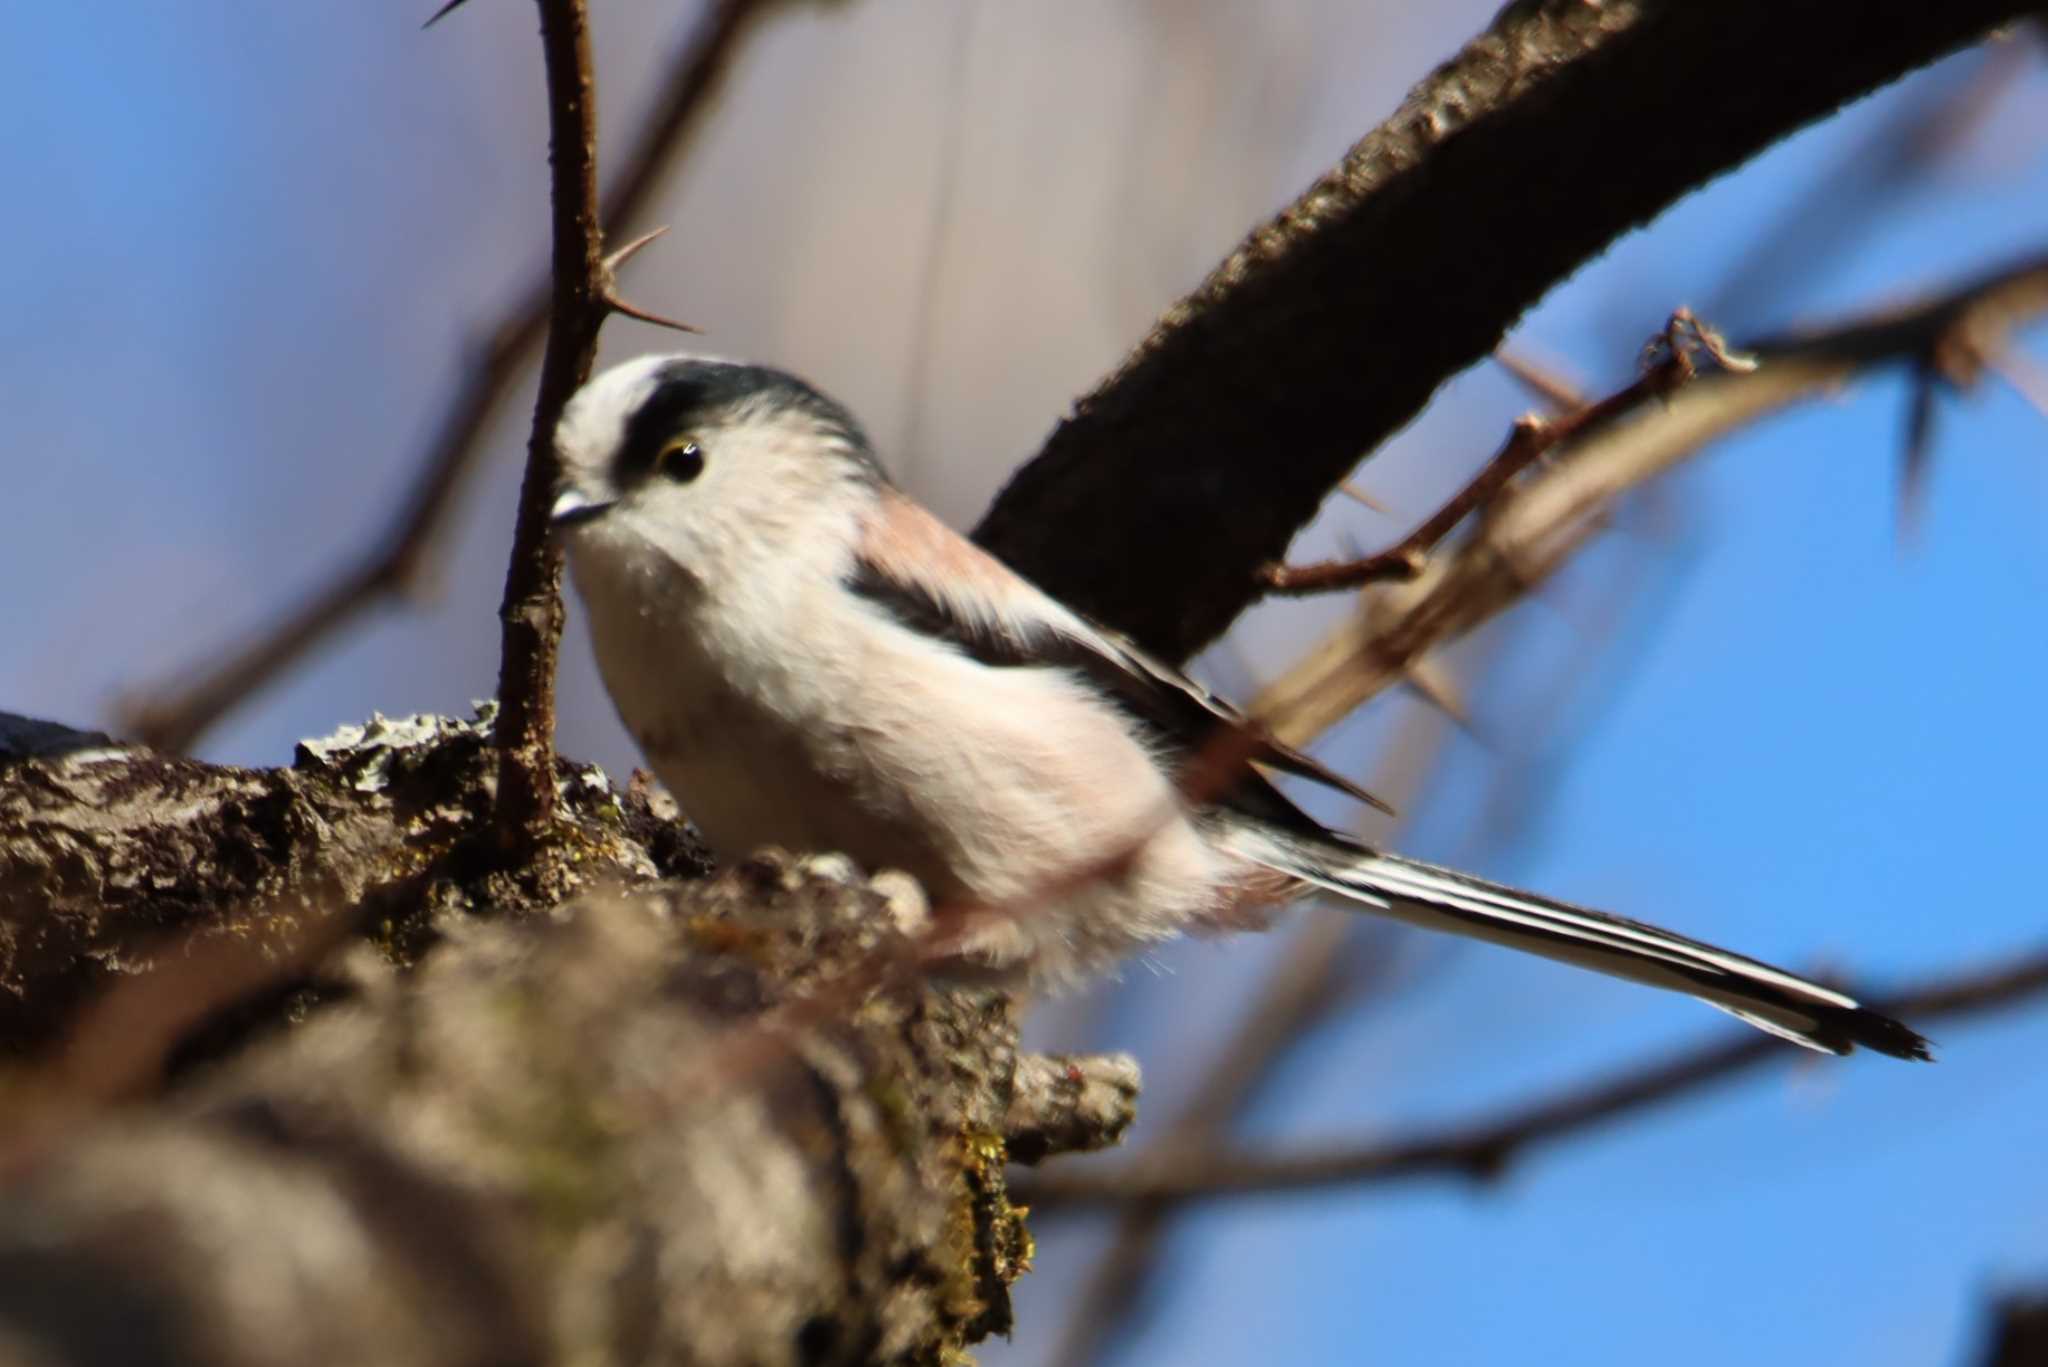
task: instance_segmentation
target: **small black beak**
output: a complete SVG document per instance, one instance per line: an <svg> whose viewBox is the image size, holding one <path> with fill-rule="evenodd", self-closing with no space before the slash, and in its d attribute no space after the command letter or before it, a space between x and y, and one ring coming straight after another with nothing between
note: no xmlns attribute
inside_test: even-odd
<svg viewBox="0 0 2048 1367"><path fill-rule="evenodd" d="M549 519L551 528L564 529L592 521L610 510L615 501L594 499L578 490L572 488L563 491L552 506Z"/></svg>

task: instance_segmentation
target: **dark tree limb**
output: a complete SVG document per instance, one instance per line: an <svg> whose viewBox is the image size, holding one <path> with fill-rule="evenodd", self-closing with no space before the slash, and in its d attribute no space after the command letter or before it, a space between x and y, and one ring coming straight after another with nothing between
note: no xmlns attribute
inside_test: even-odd
<svg viewBox="0 0 2048 1367"><path fill-rule="evenodd" d="M864 955L874 908L858 888L740 874L646 898L588 900L551 918L471 926L407 978L369 970L355 1000L242 1057L171 1107L53 1133L8 1153L0 1263L0 1334L68 1363L521 1363L683 1361L696 1363L941 1362L1009 1322L1006 1285L1026 1264L1029 1242L1002 1194L1003 1128L1015 1042L1003 1001L971 993L875 1003L855 1021L778 1035L775 1049L722 1089L707 1089L686 1063L814 976ZM109 1343L94 1319L110 1306L135 1313Z"/></svg>
<svg viewBox="0 0 2048 1367"><path fill-rule="evenodd" d="M977 532L982 542L1060 597L1171 658L1184 658L1217 635L1260 591L1256 569L1277 559L1347 471L1419 411L1440 383L1488 353L1525 309L1606 245L1695 188L1840 105L2036 8L2029 0L1874 0L1851 11L1823 0L1609 0L1521 0L1504 8L1488 31L1416 88L1393 117L1216 269L1058 429L1001 494Z"/></svg>
<svg viewBox="0 0 2048 1367"><path fill-rule="evenodd" d="M1530 1150L1586 1133L1661 1103L1698 1094L1712 1085L1755 1068L1794 1057L1781 1042L1752 1032L1656 1064L1578 1086L1496 1117L1389 1142L1289 1155L1220 1152L1172 1153L1118 1167L1095 1167L1045 1172L1017 1190L1017 1199L1039 1212L1088 1204L1146 1205L1371 1184L1428 1176L1493 1181ZM1920 1021L1958 1020L2048 998L2048 950L2036 949L1979 971L1936 979L1868 1002L1875 1010Z"/></svg>
<svg viewBox="0 0 2048 1367"><path fill-rule="evenodd" d="M2033 1293L2003 1297L1993 1306L1993 1322L1979 1362L1982 1367L2044 1367L2048 1362L2048 1295L2036 1289Z"/></svg>

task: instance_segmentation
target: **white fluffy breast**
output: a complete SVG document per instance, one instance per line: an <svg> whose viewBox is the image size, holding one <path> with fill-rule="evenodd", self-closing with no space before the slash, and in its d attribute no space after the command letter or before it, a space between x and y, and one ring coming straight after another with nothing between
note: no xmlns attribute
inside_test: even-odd
<svg viewBox="0 0 2048 1367"><path fill-rule="evenodd" d="M822 564L737 588L708 586L608 519L579 540L570 558L609 693L650 764L722 859L738 859L765 845L847 853L871 870L896 867L916 875L940 910L995 909L981 957L1056 979L1106 963L1216 911L1229 869L1189 822L1174 788L1119 714L1076 679L1048 668L991 668L904 628L850 593Z"/></svg>

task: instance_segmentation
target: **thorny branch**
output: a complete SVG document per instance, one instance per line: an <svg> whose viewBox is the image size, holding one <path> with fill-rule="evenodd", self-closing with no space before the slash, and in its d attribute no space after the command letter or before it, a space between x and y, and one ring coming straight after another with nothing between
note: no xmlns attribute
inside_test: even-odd
<svg viewBox="0 0 2048 1367"><path fill-rule="evenodd" d="M537 849L554 813L553 747L555 666L563 620L560 597L561 551L548 536L548 517L560 471L552 437L563 408L590 373L607 305L608 275L598 214L595 95L585 0L538 0L548 93L553 244L550 318L500 615L502 629L496 741L500 756L496 819L498 840L509 849L525 852Z"/></svg>
<svg viewBox="0 0 2048 1367"><path fill-rule="evenodd" d="M1622 1116L1701 1090L1710 1084L1788 1056L1781 1042L1750 1032L1660 1063L1570 1089L1492 1120L1373 1145L1291 1155L1168 1152L1151 1161L1044 1174L1019 1188L1015 1198L1039 1212L1082 1205L1163 1203L1383 1182L1435 1174L1483 1181L1496 1179L1528 1149L1583 1133ZM2048 948L1986 970L1932 981L1869 1003L1875 1010L1916 1019L1951 1020L1992 1011L2048 993Z"/></svg>
<svg viewBox="0 0 2048 1367"><path fill-rule="evenodd" d="M1644 373L1635 383L1597 402L1581 402L1556 418L1529 414L1516 421L1501 448L1450 500L1393 547L1364 558L1295 567L1277 563L1262 568L1259 575L1271 593L1294 596L1355 589L1377 582L1414 580L1426 568L1428 554L1467 517L1491 504L1517 476L1560 445L1651 399L1667 395L1698 373L1693 353L1702 351L1723 367L1741 370L1753 369L1753 363L1729 351L1720 337L1683 308L1676 311L1647 351Z"/></svg>
<svg viewBox="0 0 2048 1367"><path fill-rule="evenodd" d="M1254 703L1256 716L1284 716L1312 730L1327 727L1403 677L1407 666L1518 601L1588 538L1615 497L1697 452L1729 431L1801 401L1823 397L1867 370L1897 362L1927 367L1957 386L1972 383L2008 351L2011 332L2048 311L2048 258L2036 257L1999 271L1922 304L1798 338L1764 341L1743 349L1758 362L1754 369L1705 375L1654 403L1645 395L1574 442L1555 448L1552 462L1486 511L1471 536L1434 558L1418 579L1375 597Z"/></svg>
<svg viewBox="0 0 2048 1367"><path fill-rule="evenodd" d="M489 421L516 388L533 348L546 331L553 297L550 275L538 276L516 291L502 316L482 333L485 339L455 389L419 462L419 475L397 518L362 558L275 624L182 687L147 690L121 704L123 728L154 749L185 751L226 713L266 686L371 607L415 593L430 567L431 553L483 451L483 437ZM603 200L603 222L616 230L629 227L643 214L668 171L687 151L751 23L777 0L715 0L691 28L632 138L615 183ZM657 322L667 322L613 299L613 310Z"/></svg>

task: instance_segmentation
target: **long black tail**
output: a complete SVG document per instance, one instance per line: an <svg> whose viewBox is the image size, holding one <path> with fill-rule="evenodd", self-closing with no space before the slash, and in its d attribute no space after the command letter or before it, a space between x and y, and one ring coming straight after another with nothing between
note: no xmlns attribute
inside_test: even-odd
<svg viewBox="0 0 2048 1367"><path fill-rule="evenodd" d="M1848 996L1748 958L1646 924L1552 900L1344 840L1308 838L1267 828L1246 831L1230 845L1255 861L1412 924L1489 941L1592 970L1693 996L1772 1034L1815 1050L1844 1055L1859 1045L1902 1059L1932 1059L1928 1041L1902 1023L1863 1007Z"/></svg>

